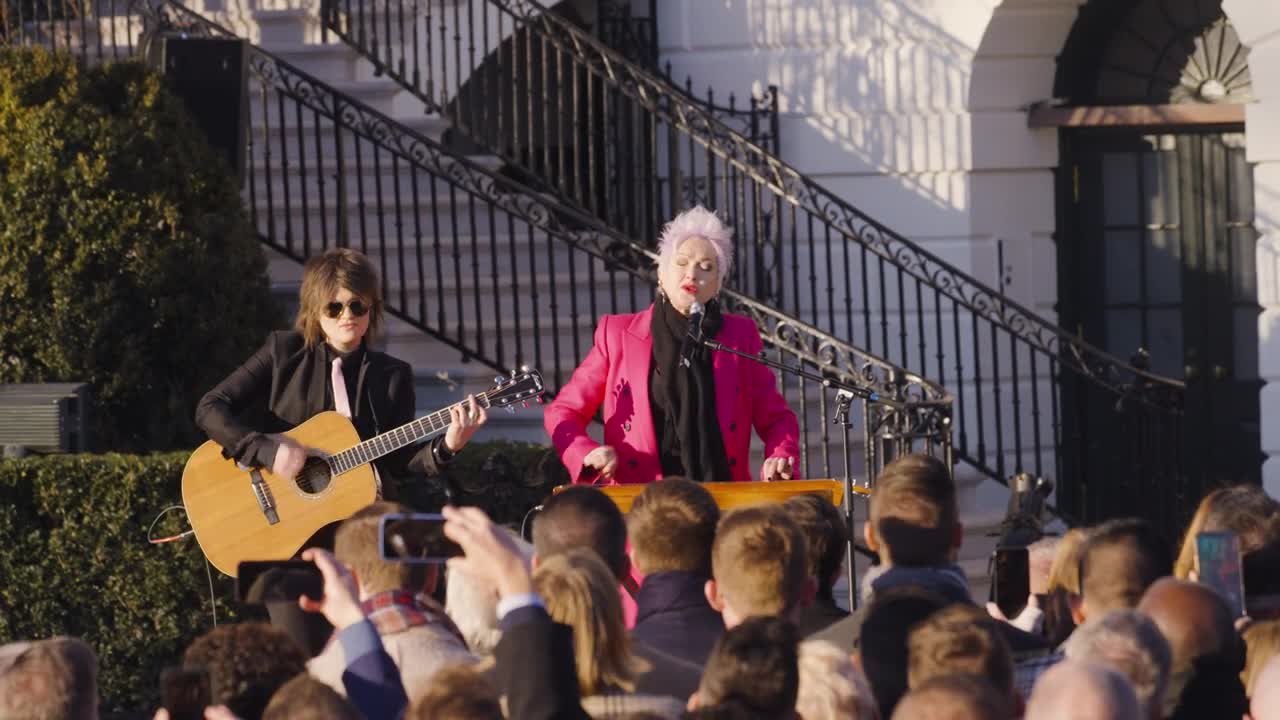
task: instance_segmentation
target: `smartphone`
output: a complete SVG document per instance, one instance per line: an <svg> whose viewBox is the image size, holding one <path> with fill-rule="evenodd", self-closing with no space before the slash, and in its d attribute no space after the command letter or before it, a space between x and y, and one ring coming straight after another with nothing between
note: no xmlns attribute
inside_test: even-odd
<svg viewBox="0 0 1280 720"><path fill-rule="evenodd" d="M203 669L186 669L178 667L169 667L162 672L160 681L162 706L166 709L171 720L202 720L206 707L212 705L211 683L209 673Z"/></svg>
<svg viewBox="0 0 1280 720"><path fill-rule="evenodd" d="M426 564L437 564L446 562L449 558L463 555L463 550L444 535L444 519L442 515L426 513L408 514L388 514L381 517L379 527L379 542L382 558L387 561Z"/></svg>
<svg viewBox="0 0 1280 720"><path fill-rule="evenodd" d="M993 599L1006 618L1011 620L1021 613L1026 604L1030 594L1029 555L1027 547L1006 547L998 547L995 552L995 568L993 576Z"/></svg>
<svg viewBox="0 0 1280 720"><path fill-rule="evenodd" d="M1202 532L1196 535L1195 567L1199 582L1216 590L1227 603L1234 617L1241 617L1245 614L1242 564L1238 537L1233 532Z"/></svg>
<svg viewBox="0 0 1280 720"><path fill-rule="evenodd" d="M242 561L238 566L236 582L236 598L242 603L256 605L278 602L297 603L299 597L305 595L317 601L323 597L323 577L317 567L311 562L299 560L278 560L274 561Z"/></svg>

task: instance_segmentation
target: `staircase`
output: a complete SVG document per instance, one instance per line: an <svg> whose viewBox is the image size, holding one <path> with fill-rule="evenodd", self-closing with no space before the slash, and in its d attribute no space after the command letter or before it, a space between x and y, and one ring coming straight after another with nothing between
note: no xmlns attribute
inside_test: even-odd
<svg viewBox="0 0 1280 720"><path fill-rule="evenodd" d="M560 386L588 349L599 314L640 310L652 300L652 253L587 210L567 204L546 188L529 188L496 171L502 161L491 155L467 155L441 144L444 128L438 118L404 115L403 94L341 47L319 46L305 12L256 11L257 34L336 81L325 83L279 56L258 47L250 49L250 167L244 197L272 256L271 273L282 298L295 294L302 259L332 246L352 246L365 251L382 270L391 320L385 348L419 368L419 404L424 410L488 385L490 373L528 363L542 370L553 390ZM830 448L848 444L853 475L866 478L870 466L914 446L948 452L951 399L945 390L751 298L731 292L725 297L730 309L753 316L775 358L820 376L868 385L894 405L854 407L852 429L839 433L828 424L834 407L820 383L787 380L785 388L802 415L808 468L841 469L845 459L832 457ZM125 13L133 26L197 35L232 36L234 32L178 4L161 0L155 4L129 4L88 23L116 22ZM490 434L544 441L540 413L530 411L490 422ZM139 51L140 35L98 53L92 43L71 46L91 61L124 57Z"/></svg>
<svg viewBox="0 0 1280 720"><path fill-rule="evenodd" d="M252 168L245 193L265 241L277 253L271 268L282 296L294 293L301 258L328 247L347 244L367 251L382 268L394 317L386 349L419 367L419 403L425 410L487 385L488 369L535 363L559 386L586 350L598 314L639 309L652 298L647 269L656 232L676 211L699 201L726 214L736 229L738 262L730 279L733 305L755 317L773 351L797 365L865 382L903 405L862 408L847 439L864 478L896 451L933 444L954 455L962 484L1028 471L1057 480L1059 509L1083 518L1097 515L1100 498L1137 470L1177 478L1175 492L1145 504L1154 520L1172 528L1197 495L1176 454L1153 451L1178 445L1181 386L1107 354L1054 326L873 219L778 159L776 131L697 98L651 69L652 59L623 56L567 19L528 0L325 0L318 25L314 9L232 10L204 7L220 25L173 4L101 0L84 13L76 0L39 0L37 16L2 23L7 40L68 47L96 59L134 54L142 13L191 31L249 36L271 49L252 53ZM810 475L840 475L842 437L830 428L830 398L813 382L783 384L802 419ZM1090 476L1083 461L1091 442L1088 418L1096 412L1123 412L1129 427L1115 455L1103 459L1112 476ZM537 413L525 413L509 425L493 422L490 432L542 439ZM324 42L327 30L345 42Z"/></svg>
<svg viewBox="0 0 1280 720"><path fill-rule="evenodd" d="M773 147L750 137L655 71L649 62L615 50L558 12L531 0L323 0L323 23L416 97L427 112L448 116L457 132L517 170L524 181L651 247L661 223L694 202L717 208L735 225L738 262L729 281L736 291L954 392L954 445L958 479L972 489L982 477L1002 481L1019 470L1050 477L1057 483L1059 511L1090 520L1118 507L1135 509L1175 534L1200 491L1179 456L1183 388L1181 383L1149 373L1140 359L1126 363L1045 320L945 260L908 240L785 163ZM1118 414L1124 426L1120 438L1095 438L1090 420L1104 413ZM1168 494L1143 498L1130 480L1141 475L1167 477ZM469 22L448 26L450 16L467 17ZM406 36L385 32L386 28L410 28ZM476 24L487 29L481 36L466 31Z"/></svg>

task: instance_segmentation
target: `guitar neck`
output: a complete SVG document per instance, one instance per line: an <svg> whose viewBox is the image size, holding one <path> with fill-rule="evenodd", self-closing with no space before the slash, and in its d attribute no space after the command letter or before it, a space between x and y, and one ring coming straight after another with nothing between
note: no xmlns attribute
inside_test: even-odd
<svg viewBox="0 0 1280 720"><path fill-rule="evenodd" d="M339 474L371 462L405 447L430 437L447 428L450 423L450 411L455 407L464 407L464 401L414 420L399 427L371 438L341 452L332 455L330 459L335 473ZM494 390L475 395L478 406L485 408L491 407L490 398Z"/></svg>

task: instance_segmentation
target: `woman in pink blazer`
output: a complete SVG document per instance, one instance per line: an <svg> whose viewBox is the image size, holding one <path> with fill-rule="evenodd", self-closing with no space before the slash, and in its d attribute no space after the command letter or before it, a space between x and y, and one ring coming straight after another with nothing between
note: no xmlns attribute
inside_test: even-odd
<svg viewBox="0 0 1280 720"><path fill-rule="evenodd" d="M647 483L669 475L682 475L698 481L749 481L754 477L748 461L752 426L765 443L765 459L758 478L768 481L798 477L798 421L779 391L771 369L745 358L696 346L685 366L680 355L694 302L706 308L701 319L702 331L724 346L758 355L763 344L752 319L721 312L717 296L732 259L731 231L712 212L698 206L680 214L665 227L659 243L658 298L641 313L603 316L596 329L593 348L545 412L545 427L575 483ZM604 444L588 437L587 426L603 404Z"/></svg>

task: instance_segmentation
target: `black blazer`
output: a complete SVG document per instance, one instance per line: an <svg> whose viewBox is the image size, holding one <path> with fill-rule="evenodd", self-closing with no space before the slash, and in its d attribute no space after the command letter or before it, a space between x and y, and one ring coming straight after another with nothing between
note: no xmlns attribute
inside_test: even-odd
<svg viewBox="0 0 1280 720"><path fill-rule="evenodd" d="M503 621L503 634L494 651L498 689L507 699L507 717L513 720L590 720L581 707L576 669L572 628L554 623L542 607L528 606L512 611Z"/></svg>
<svg viewBox="0 0 1280 720"><path fill-rule="evenodd" d="M266 435L286 431L321 412L334 409L326 347L322 342L308 349L301 334L293 331L272 332L265 345L200 400L194 422L213 440L224 447L224 455L245 464L271 467L278 443ZM358 372L352 421L361 439L367 439L413 420L416 402L412 369L407 363L381 352L366 349ZM411 473L435 475L440 471L434 447L444 441L441 435L424 445L407 447L375 462L384 481Z"/></svg>

